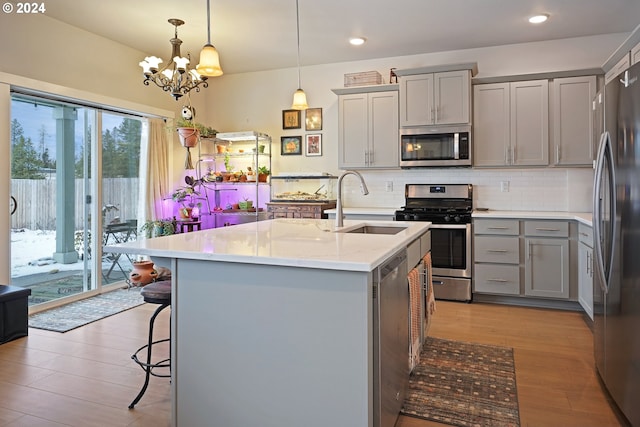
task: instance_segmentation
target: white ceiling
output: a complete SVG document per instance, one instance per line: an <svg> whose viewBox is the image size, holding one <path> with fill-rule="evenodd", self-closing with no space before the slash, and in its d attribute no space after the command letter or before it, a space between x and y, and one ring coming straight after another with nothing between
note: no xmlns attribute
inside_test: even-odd
<svg viewBox="0 0 640 427"><path fill-rule="evenodd" d="M612 33L630 33L640 22L640 0L324 0L300 0L300 53L302 66L426 53ZM174 29L166 19L179 18L187 22L178 31L183 43L182 55L191 52L193 64L198 63L198 54L207 37L206 0L54 0L46 3L47 16L111 39L141 51L168 59ZM296 67L296 23L295 0L211 0L211 41L220 52L222 67L226 73L234 73ZM528 15L547 12L551 17L545 24L534 26L527 22ZM363 47L352 47L346 42L350 36L365 36L368 41Z"/></svg>

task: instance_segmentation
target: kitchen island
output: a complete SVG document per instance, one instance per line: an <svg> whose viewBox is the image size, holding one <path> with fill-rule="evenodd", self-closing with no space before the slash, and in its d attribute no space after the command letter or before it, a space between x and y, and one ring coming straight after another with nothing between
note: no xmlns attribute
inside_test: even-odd
<svg viewBox="0 0 640 427"><path fill-rule="evenodd" d="M182 426L302 426L317 427L336 426L365 427L394 425L384 415L385 387L373 386L381 375L376 354L375 297L382 289L375 290L377 268L428 232L429 222L382 222L383 228L401 227L396 234L348 233L362 225L362 221L345 221L344 227L336 229L333 221L317 219L277 219L132 242L106 247L106 251L146 255L172 270L172 424ZM399 350L407 355L395 370L408 377L408 343ZM402 404L402 396L393 391L394 398Z"/></svg>

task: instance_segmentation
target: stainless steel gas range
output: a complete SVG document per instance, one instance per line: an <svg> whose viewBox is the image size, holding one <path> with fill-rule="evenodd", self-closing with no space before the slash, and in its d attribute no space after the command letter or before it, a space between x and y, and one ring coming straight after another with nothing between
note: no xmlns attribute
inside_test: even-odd
<svg viewBox="0 0 640 427"><path fill-rule="evenodd" d="M432 239L432 259L434 294L436 299L462 301L470 302L472 298L471 285L472 270L471 241L472 232L473 188L472 184L406 184L405 189L405 206L395 212L395 219L399 221L432 221L431 233Z"/></svg>

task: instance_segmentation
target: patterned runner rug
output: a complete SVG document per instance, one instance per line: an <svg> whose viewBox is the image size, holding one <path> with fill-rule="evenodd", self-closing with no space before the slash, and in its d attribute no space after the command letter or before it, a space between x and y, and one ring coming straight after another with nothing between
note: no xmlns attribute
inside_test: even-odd
<svg viewBox="0 0 640 427"><path fill-rule="evenodd" d="M420 356L420 361L410 378L409 388L401 414L461 427L476 426L493 426L516 427L520 426L513 349L509 348L460 342L428 337Z"/></svg>
<svg viewBox="0 0 640 427"><path fill-rule="evenodd" d="M140 294L140 288L133 288L129 289L122 289L91 297L84 300L74 302L29 316L28 325L33 328L48 330L58 332L65 332L135 307L144 303L142 296Z"/></svg>

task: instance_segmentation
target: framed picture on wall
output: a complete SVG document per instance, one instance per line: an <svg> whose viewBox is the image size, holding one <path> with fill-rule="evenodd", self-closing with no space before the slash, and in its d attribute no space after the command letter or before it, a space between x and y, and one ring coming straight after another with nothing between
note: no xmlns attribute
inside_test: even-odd
<svg viewBox="0 0 640 427"><path fill-rule="evenodd" d="M281 139L281 155L302 155L302 136L282 136Z"/></svg>
<svg viewBox="0 0 640 427"><path fill-rule="evenodd" d="M282 125L283 129L301 129L301 110L283 110L282 115Z"/></svg>
<svg viewBox="0 0 640 427"><path fill-rule="evenodd" d="M307 134L305 144L305 156L322 156L322 134Z"/></svg>
<svg viewBox="0 0 640 427"><path fill-rule="evenodd" d="M305 118L305 131L313 131L322 130L322 108L308 108L305 113L306 117Z"/></svg>

